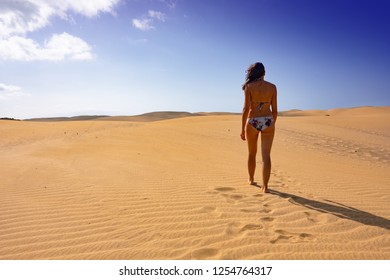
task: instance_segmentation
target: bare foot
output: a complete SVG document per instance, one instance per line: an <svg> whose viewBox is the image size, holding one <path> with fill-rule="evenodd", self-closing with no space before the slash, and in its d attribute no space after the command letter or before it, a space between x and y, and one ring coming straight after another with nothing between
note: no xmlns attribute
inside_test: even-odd
<svg viewBox="0 0 390 280"><path fill-rule="evenodd" d="M261 188L263 193L268 193L269 191L268 192L268 187L266 186L262 186L262 188Z"/></svg>
<svg viewBox="0 0 390 280"><path fill-rule="evenodd" d="M254 179L249 179L248 182L249 185L255 185L258 183L254 182Z"/></svg>

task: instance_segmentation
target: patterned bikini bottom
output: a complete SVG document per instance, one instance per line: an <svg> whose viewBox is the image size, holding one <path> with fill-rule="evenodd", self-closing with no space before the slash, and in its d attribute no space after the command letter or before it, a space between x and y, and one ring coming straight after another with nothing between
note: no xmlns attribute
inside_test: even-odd
<svg viewBox="0 0 390 280"><path fill-rule="evenodd" d="M266 117L262 117L248 118L248 123L259 131L262 131L267 128L271 126L274 122L274 120L272 116L264 116Z"/></svg>

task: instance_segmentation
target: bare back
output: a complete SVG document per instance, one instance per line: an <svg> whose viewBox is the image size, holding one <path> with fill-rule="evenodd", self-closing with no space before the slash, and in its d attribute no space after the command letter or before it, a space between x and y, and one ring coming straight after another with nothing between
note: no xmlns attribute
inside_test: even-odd
<svg viewBox="0 0 390 280"><path fill-rule="evenodd" d="M273 112L276 113L276 86L269 82L262 80L258 80L260 81L253 82L246 85L245 90L245 94L249 95L250 103L250 108L248 117L250 118L268 116L274 115ZM272 111L270 110L272 106Z"/></svg>

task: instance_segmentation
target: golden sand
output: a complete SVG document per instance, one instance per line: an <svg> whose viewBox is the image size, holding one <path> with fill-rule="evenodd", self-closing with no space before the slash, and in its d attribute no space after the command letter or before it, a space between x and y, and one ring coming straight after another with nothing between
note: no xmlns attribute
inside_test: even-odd
<svg viewBox="0 0 390 280"><path fill-rule="evenodd" d="M246 157L247 153L246 143L240 139L241 117L237 115L217 115L170 118L153 122L129 121L124 119L54 122L0 121L0 259L390 259L390 107L366 107L323 111L291 111L279 117L272 154L273 165L268 194L263 194L258 187L247 185ZM261 158L259 154L256 181L261 182Z"/></svg>

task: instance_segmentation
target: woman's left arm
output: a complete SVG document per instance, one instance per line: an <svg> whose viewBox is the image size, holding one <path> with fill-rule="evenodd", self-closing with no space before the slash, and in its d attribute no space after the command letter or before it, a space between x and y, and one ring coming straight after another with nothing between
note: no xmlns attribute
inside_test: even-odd
<svg viewBox="0 0 390 280"><path fill-rule="evenodd" d="M271 103L272 110L272 114L274 119L274 123L275 123L278 116L278 112L277 99L277 89L275 85L274 92Z"/></svg>
<svg viewBox="0 0 390 280"><path fill-rule="evenodd" d="M246 140L245 133L245 129L248 116L250 108L251 99L250 97L250 93L247 89L247 87L245 87L244 91L245 97L243 110L242 115L242 126L241 135L241 139L245 141Z"/></svg>

